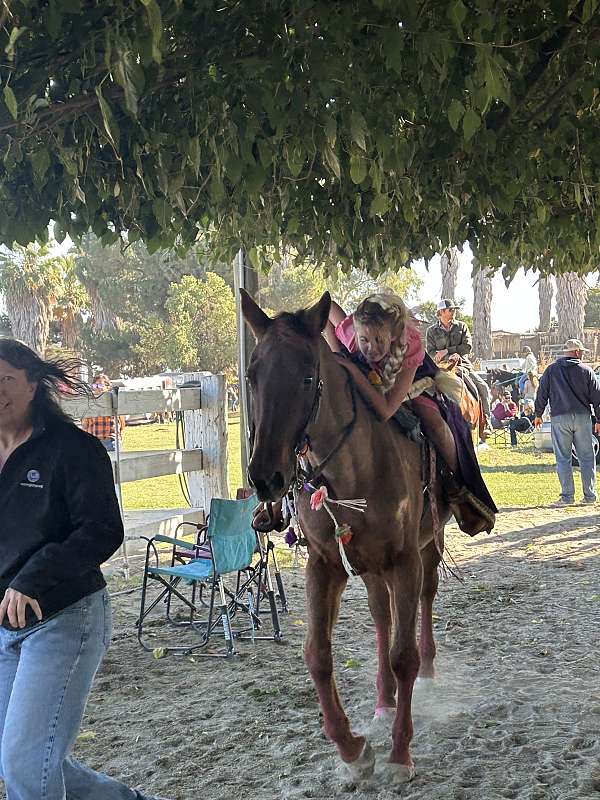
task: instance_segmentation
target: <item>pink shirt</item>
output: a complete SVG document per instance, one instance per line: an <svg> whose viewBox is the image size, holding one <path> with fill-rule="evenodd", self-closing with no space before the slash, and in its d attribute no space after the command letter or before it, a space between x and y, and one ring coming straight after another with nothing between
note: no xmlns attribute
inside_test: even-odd
<svg viewBox="0 0 600 800"><path fill-rule="evenodd" d="M416 320L409 320L403 334L408 345L404 358L403 367L416 368L423 363L425 352L423 345L417 326L418 324ZM338 340L347 348L350 353L355 353L359 352L353 320L353 316L349 314L335 329L335 333Z"/></svg>

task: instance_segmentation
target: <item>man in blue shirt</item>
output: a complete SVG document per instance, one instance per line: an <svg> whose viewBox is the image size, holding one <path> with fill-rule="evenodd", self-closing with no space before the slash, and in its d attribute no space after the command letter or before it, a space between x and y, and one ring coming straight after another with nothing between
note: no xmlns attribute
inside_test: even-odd
<svg viewBox="0 0 600 800"><path fill-rule="evenodd" d="M550 405L552 442L557 464L557 471L561 487L561 495L556 505L568 505L573 503L575 495L572 465L573 446L580 464L585 503L592 504L596 502L596 469L592 430L591 405L596 419L595 432L600 434L600 381L591 368L581 362L581 357L587 350L579 339L569 339L564 346L564 356L559 358L542 373L535 403L535 427L541 427L542 415L548 401Z"/></svg>

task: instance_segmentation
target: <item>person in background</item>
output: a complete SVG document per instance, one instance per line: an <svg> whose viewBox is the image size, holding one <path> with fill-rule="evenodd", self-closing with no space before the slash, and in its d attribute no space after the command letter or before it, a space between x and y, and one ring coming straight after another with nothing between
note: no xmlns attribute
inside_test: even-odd
<svg viewBox="0 0 600 800"><path fill-rule="evenodd" d="M574 448L580 465L582 486L584 494L583 503L593 504L597 501L596 486L596 467L592 428L591 406L593 407L596 420L600 420L600 381L592 369L581 361L584 352L589 352L579 339L568 339L564 346L564 355L545 369L541 377L535 403L535 427L541 427L543 414L548 402L550 406L551 435L561 489L560 497L554 505L569 505L573 503L575 494L572 463L572 453ZM595 423L595 432L600 434L600 422Z"/></svg>
<svg viewBox="0 0 600 800"><path fill-rule="evenodd" d="M124 419L120 417L116 424L114 416L97 416L95 417L87 417L82 420L81 426L83 430L99 439L107 451L112 452L115 450L115 442L118 435L120 443L122 440L122 430ZM91 387L97 397L106 392L111 391L112 385L108 377L103 373L99 373L94 376Z"/></svg>
<svg viewBox="0 0 600 800"><path fill-rule="evenodd" d="M486 424L486 433L489 433L491 420L490 395L489 388L483 379L474 369L469 357L472 350L472 339L468 326L462 321L456 321L457 304L452 299L442 299L437 306L437 312L438 321L427 329L426 336L426 350L436 363L446 360L452 363L459 364L466 369L478 392L482 406Z"/></svg>
<svg viewBox="0 0 600 800"><path fill-rule="evenodd" d="M518 443L516 434L519 432L523 433L531 431L534 423L535 415L534 401L531 399L525 399L523 410L519 417L514 417L509 420L509 426L511 446L516 447Z"/></svg>
<svg viewBox="0 0 600 800"><path fill-rule="evenodd" d="M519 391L521 395L525 396L525 385L530 372L537 377L538 371L538 366L537 361L530 347L525 345L522 350L522 354L523 358L521 362L520 368L523 374L519 377Z"/></svg>
<svg viewBox="0 0 600 800"><path fill-rule="evenodd" d="M492 424L495 430L501 429L508 426L511 419L517 416L518 411L516 403L513 400L509 389L504 389L503 394L501 399L497 401L492 410Z"/></svg>
<svg viewBox="0 0 600 800"><path fill-rule="evenodd" d="M538 376L535 373L530 371L526 376L522 391L523 401L530 401L534 404L539 384Z"/></svg>
<svg viewBox="0 0 600 800"><path fill-rule="evenodd" d="M114 487L110 459L98 439L81 430L67 417L58 402L61 391L89 397L89 388L74 376L78 361L44 361L26 345L14 339L0 339L0 501L2 508L0 547L0 774L9 800L149 800L144 794L87 767L70 756L78 734L92 682L111 639L111 611L109 595L100 567L122 544L124 532Z"/></svg>

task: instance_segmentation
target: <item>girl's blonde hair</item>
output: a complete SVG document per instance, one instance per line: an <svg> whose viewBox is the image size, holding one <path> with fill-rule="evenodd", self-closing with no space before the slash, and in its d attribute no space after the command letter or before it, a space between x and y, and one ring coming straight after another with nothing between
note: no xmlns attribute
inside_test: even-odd
<svg viewBox="0 0 600 800"><path fill-rule="evenodd" d="M355 321L368 326L376 327L389 326L392 339L389 353L385 361L381 377L381 388L384 392L389 390L394 384L397 374L402 367L408 345L406 341L406 327L409 315L406 306L401 298L391 293L372 294L361 302L353 315Z"/></svg>

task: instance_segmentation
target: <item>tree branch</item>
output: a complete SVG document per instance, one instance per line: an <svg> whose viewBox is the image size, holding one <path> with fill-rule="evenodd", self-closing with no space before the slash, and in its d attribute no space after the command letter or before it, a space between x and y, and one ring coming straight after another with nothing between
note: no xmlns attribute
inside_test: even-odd
<svg viewBox="0 0 600 800"><path fill-rule="evenodd" d="M580 0L569 17L568 24L557 30L541 49L541 56L537 63L531 68L525 78L525 91L521 98L511 107L506 107L488 127L498 134L502 133L512 118L523 106L544 75L554 56L563 50L573 35L581 21L585 0Z"/></svg>

